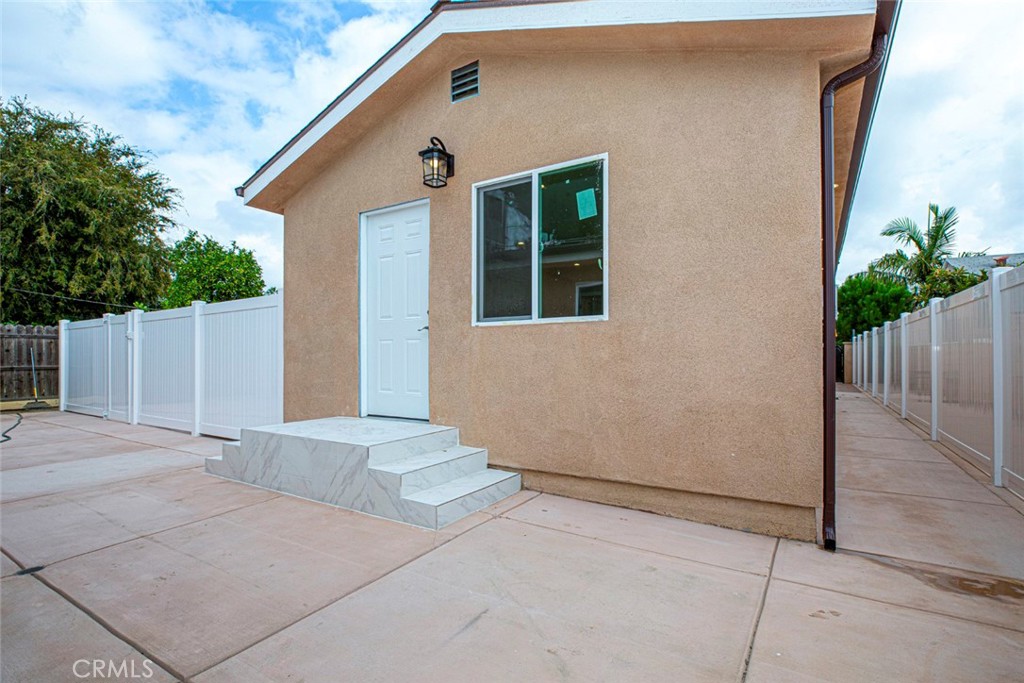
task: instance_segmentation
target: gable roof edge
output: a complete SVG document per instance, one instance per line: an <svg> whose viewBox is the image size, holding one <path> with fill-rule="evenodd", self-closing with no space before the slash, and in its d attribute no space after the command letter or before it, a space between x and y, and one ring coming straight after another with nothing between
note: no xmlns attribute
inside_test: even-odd
<svg viewBox="0 0 1024 683"><path fill-rule="evenodd" d="M635 3L596 3L583 12L579 8L586 0L481 0L475 2L437 2L427 16L337 97L234 191L247 204L356 108L442 35L488 31L594 27L599 26L805 18L876 13L875 0L837 0L828 4L806 0L746 0L726 3L711 1L686 2L670 1Z"/></svg>

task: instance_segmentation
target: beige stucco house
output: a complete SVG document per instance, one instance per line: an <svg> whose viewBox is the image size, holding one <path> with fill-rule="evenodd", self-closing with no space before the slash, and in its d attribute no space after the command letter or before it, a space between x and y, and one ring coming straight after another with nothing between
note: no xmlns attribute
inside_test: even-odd
<svg viewBox="0 0 1024 683"><path fill-rule="evenodd" d="M767 533L806 539L822 538L823 452L828 446L828 376L823 371L822 328L831 304L823 293L823 176L822 93L828 79L870 58L876 37L892 32L894 7L869 0L817 2L640 2L484 0L470 3L439 2L430 15L237 190L249 206L284 215L285 416L288 421L331 416L398 416L459 427L465 442L488 447L493 465L522 473L524 487ZM879 70L839 91L835 105L834 236L840 246L881 78ZM424 173L437 167L443 187L426 186ZM438 142L453 156L453 175L444 174L445 158Z"/></svg>

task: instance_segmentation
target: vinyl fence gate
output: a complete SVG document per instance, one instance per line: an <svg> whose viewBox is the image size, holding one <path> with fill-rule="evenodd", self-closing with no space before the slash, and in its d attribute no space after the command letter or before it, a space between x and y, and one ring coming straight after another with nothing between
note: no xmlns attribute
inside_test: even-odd
<svg viewBox="0 0 1024 683"><path fill-rule="evenodd" d="M238 440L241 428L283 423L283 310L281 293L262 297L212 304L194 301L191 307L150 312L132 311L122 315L106 315L99 319L60 323L61 409L134 424L144 424Z"/></svg>

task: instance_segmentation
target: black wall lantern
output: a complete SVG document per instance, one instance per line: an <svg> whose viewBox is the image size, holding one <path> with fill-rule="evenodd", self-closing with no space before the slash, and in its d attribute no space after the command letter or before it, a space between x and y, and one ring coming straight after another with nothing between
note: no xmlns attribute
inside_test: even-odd
<svg viewBox="0 0 1024 683"><path fill-rule="evenodd" d="M442 141L436 137L431 137L429 147L419 152L423 163L423 183L429 187L446 187L448 178L454 176L454 156L447 151Z"/></svg>

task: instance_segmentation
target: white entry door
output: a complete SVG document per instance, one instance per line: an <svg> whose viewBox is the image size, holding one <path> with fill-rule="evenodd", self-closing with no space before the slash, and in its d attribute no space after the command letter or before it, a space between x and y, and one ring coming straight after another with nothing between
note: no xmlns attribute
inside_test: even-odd
<svg viewBox="0 0 1024 683"><path fill-rule="evenodd" d="M365 414L429 420L428 383L428 324L429 202L424 202L364 214L363 286L365 294L363 314L365 348L363 373L366 396Z"/></svg>

